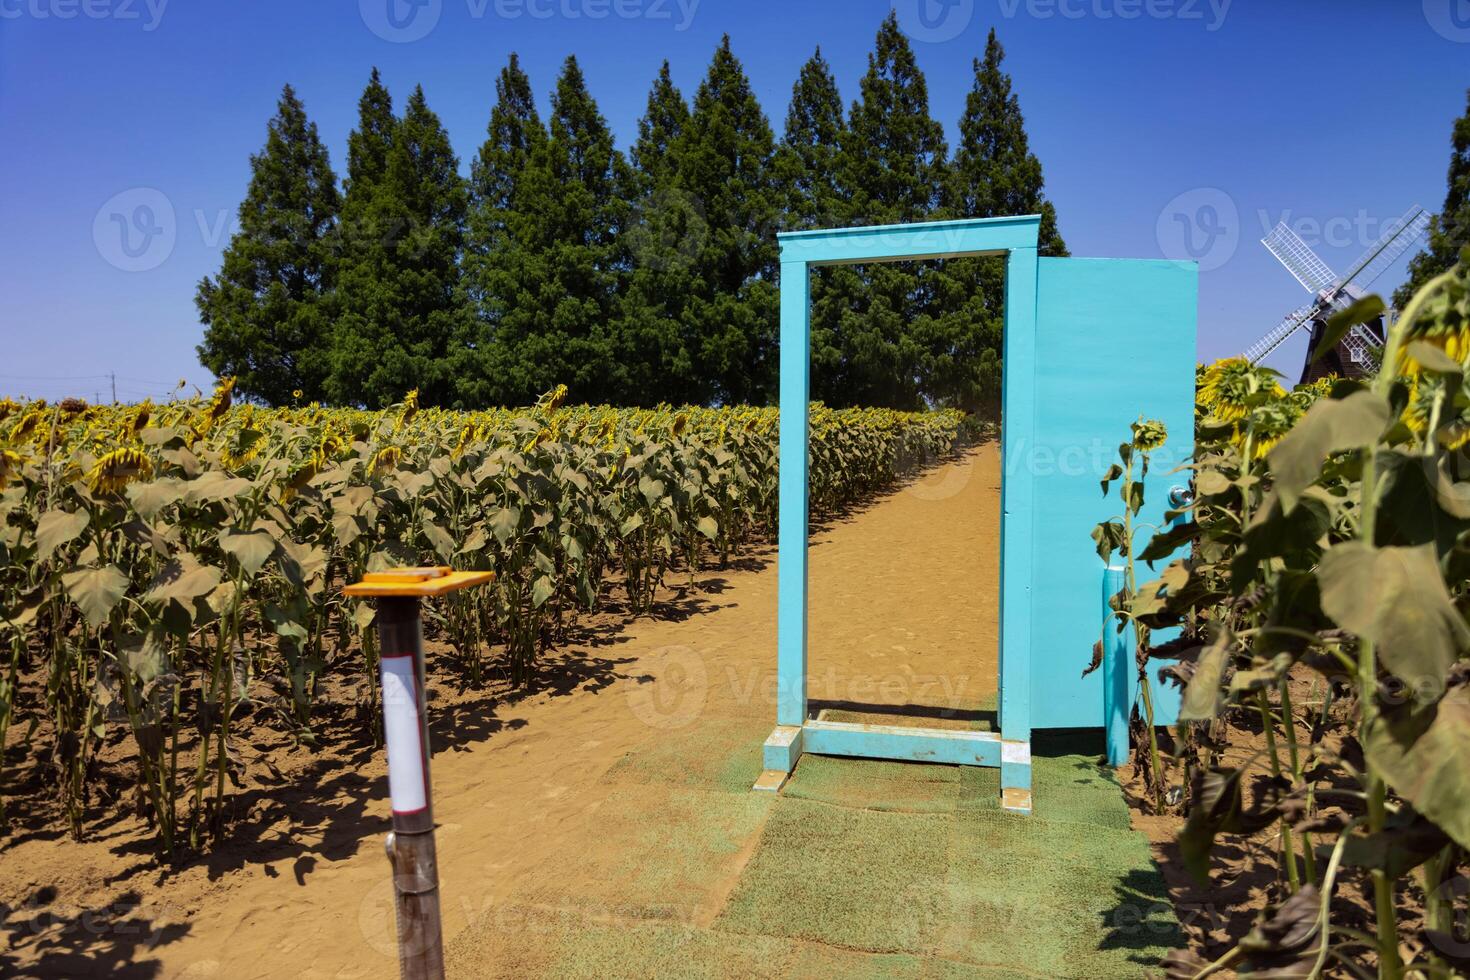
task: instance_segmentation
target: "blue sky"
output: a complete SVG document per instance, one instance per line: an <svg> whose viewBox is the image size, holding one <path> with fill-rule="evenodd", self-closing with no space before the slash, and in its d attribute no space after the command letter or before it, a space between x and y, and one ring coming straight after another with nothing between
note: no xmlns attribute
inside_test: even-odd
<svg viewBox="0 0 1470 980"><path fill-rule="evenodd" d="M248 156L259 149L283 82L294 84L321 130L340 176L360 90L376 64L400 105L417 82L447 126L465 169L484 136L496 74L512 51L519 52L544 105L562 59L575 52L622 146L631 140L659 63L667 56L685 96L691 96L721 35L728 32L778 133L799 67L820 43L850 102L881 19L896 4L929 82L932 112L951 139L989 26L998 28L1036 151L1073 255L1180 258L1186 229L1203 253L1198 349L1202 359L1238 352L1308 297L1257 241L1276 221L1287 220L1334 268L1343 269L1413 203L1436 209L1444 198L1450 127L1470 87L1470 0L745 0L254 0L246 4L156 0L0 0L0 394L109 396L112 371L120 399L163 395L179 377L206 388L211 379L193 354L201 333L192 300L198 278L216 270L248 178ZM1273 363L1294 376L1304 340L1286 346ZM1401 264L1378 282L1388 290L1402 277Z"/></svg>

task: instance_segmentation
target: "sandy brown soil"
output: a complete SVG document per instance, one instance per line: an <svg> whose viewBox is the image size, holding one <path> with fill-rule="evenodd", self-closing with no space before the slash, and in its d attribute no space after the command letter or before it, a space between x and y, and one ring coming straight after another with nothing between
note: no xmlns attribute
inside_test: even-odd
<svg viewBox="0 0 1470 980"><path fill-rule="evenodd" d="M160 868L142 823L121 811L93 827L89 841L71 842L55 821L34 823L4 841L0 873L0 973L30 976L219 977L363 977L396 975L388 870L379 841L388 827L382 754L358 741L324 753L286 749L263 735L253 750L282 770L278 785L254 784L244 794L227 842L180 868ZM443 676L432 682L435 797L446 938L497 906L498 898L555 868L564 887L578 887L583 855L594 855L602 832L596 812L614 786L602 777L631 751L659 740L697 737L701 726L774 720L776 575L772 551L749 555L729 570L701 572L691 592L670 591L657 618L594 624L559 652L540 689L524 696L454 693ZM824 707L906 715L974 707L994 695L1000 466L994 444L971 451L850 517L835 520L813 533L810 695ZM693 922L714 915L713 907L693 910Z"/></svg>
<svg viewBox="0 0 1470 980"><path fill-rule="evenodd" d="M1168 885L1170 897L1191 949L1211 961L1226 953L1250 930L1266 907L1283 901L1289 895L1281 852L1282 843L1278 823L1255 835L1221 835L1212 854L1210 880L1199 882L1185 868L1176 839L1185 822L1179 806L1155 813L1141 770L1127 764L1116 771L1132 809L1134 829L1146 834ZM1238 707L1224 716L1222 764L1236 766L1257 758L1251 773L1257 778L1267 774L1265 727L1258 712ZM1344 868L1339 876L1332 909L1334 924L1370 933L1374 930L1369 876L1357 869ZM1304 738L1320 712L1326 682L1312 670L1298 666L1291 676L1290 687L1296 713L1299 738ZM1424 899L1414 877L1395 894L1403 937L1417 936ZM1323 745L1338 752L1349 732L1350 705L1335 703L1323 728ZM1376 962L1367 945L1350 946L1346 950L1371 970ZM1326 848L1337 838L1317 836L1319 867L1325 863ZM1327 976L1351 976L1338 965L1329 964ZM1405 960L1412 959L1418 946L1412 941L1405 943ZM1275 728L1278 745L1284 746L1287 733L1280 724ZM1342 812L1339 806L1322 805L1318 812L1329 815ZM1170 783L1179 783L1178 768L1170 771ZM1216 976L1231 977L1236 973L1227 969ZM1301 854L1301 838L1297 837L1293 846Z"/></svg>

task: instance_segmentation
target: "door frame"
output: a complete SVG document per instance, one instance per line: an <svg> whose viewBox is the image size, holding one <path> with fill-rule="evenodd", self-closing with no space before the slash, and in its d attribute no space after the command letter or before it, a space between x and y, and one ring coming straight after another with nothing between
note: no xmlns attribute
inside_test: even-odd
<svg viewBox="0 0 1470 980"><path fill-rule="evenodd" d="M764 746L764 771L755 789L779 790L803 752L1000 767L1003 808L1018 813L1031 813L1031 594L1032 590L1034 474L1025 465L1011 466L1033 442L1036 410L1035 392L1039 215L1019 216L780 233L780 454L778 518L777 727ZM1003 332L1001 585L999 639L999 733L828 722L808 718L808 539L811 268L819 266L1005 255L1006 273Z"/></svg>

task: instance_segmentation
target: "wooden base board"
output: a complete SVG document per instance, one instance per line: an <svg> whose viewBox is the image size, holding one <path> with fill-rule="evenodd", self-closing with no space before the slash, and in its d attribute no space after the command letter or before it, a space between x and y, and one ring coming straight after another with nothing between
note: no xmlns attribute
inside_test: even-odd
<svg viewBox="0 0 1470 980"><path fill-rule="evenodd" d="M752 790L764 792L778 792L782 787L789 777L789 773L779 770L768 770L763 771L754 783Z"/></svg>

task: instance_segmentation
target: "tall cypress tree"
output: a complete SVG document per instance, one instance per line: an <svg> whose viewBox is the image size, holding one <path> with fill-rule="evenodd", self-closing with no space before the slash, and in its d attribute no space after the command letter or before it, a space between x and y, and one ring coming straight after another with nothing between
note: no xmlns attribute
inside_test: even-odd
<svg viewBox="0 0 1470 980"><path fill-rule="evenodd" d="M328 365L327 348L331 322L330 301L336 272L332 240L341 203L327 151L290 84L284 88L262 152L251 157L251 181L239 211L239 227L226 250L218 277L200 280L195 300L206 335L197 349L202 364L219 376L235 375L240 392L276 404L288 402L298 390L308 399L322 399Z"/></svg>
<svg viewBox="0 0 1470 980"><path fill-rule="evenodd" d="M784 211L783 224L789 231L828 226L838 221L846 209L836 175L840 150L846 134L843 106L835 78L828 63L818 47L813 56L802 67L789 104L784 134L775 156L775 173Z"/></svg>
<svg viewBox="0 0 1470 980"><path fill-rule="evenodd" d="M459 259L463 245L467 192L445 130L418 86L407 102L402 119L391 124L391 103L375 71L360 103L360 125L349 141L349 180L344 208L344 235L341 279L341 313L335 330L328 390L337 403L383 406L399 400L408 389L418 388L423 404L446 404L452 399L449 349L459 318Z"/></svg>
<svg viewBox="0 0 1470 980"><path fill-rule="evenodd" d="M853 104L837 168L849 224L879 224L920 221L934 217L940 205L947 150L941 126L929 116L926 82L893 11L880 28L857 99ZM912 263L833 268L812 315L833 334L833 344L841 351L843 368L839 379L813 377L818 396L837 404L871 404L914 409L922 404L920 380L927 369L925 336L935 311L935 272Z"/></svg>
<svg viewBox="0 0 1470 980"><path fill-rule="evenodd" d="M464 295L460 336L452 352L457 400L465 408L479 408L504 400L509 396L497 373L501 368L495 337L498 322L516 301L514 270L522 269L526 258L509 229L517 181L532 158L546 142L547 134L534 101L531 84L514 52L496 80L497 100L491 111L487 136L472 164L471 195L463 269Z"/></svg>
<svg viewBox="0 0 1470 980"><path fill-rule="evenodd" d="M645 114L638 122L638 137L632 148L632 163L641 181L656 182L666 174L670 167L669 159L672 146L683 134L689 118L689 107L672 80L670 64L666 59L662 64L649 95Z"/></svg>
<svg viewBox="0 0 1470 980"><path fill-rule="evenodd" d="M695 374L695 358L686 345L681 325L691 289L695 256L710 232L701 207L677 183L675 150L689 123L689 106L673 82L668 61L664 62L650 90L645 113L638 123L638 135L631 152L636 199L625 234L630 264L625 290L619 298L618 343L620 361L625 367L624 400L631 404L649 404L664 400L675 402L699 402L709 397Z"/></svg>
<svg viewBox="0 0 1470 980"><path fill-rule="evenodd" d="M1431 279L1449 269L1458 261L1462 250L1470 245L1470 91L1467 91L1467 111L1455 122L1452 132L1452 152L1448 174L1448 189L1441 212L1433 218L1427 247L1411 260L1408 280L1394 293L1394 304L1401 309L1409 302L1415 292Z"/></svg>
<svg viewBox="0 0 1470 980"><path fill-rule="evenodd" d="M794 85L783 136L775 155L774 171L783 210L782 223L786 231L840 226L849 214L848 202L844 199L838 177L841 150L847 136L842 100L830 67L819 48L803 66ZM834 403L846 401L842 393L850 388L845 352L840 341L840 304L829 301L827 293L833 274L851 276L851 272L819 269L812 274L812 306L810 356L815 398Z"/></svg>
<svg viewBox="0 0 1470 980"><path fill-rule="evenodd" d="M1042 218L1039 237L1039 254L1064 256L1069 254L1057 227L1055 207L1045 198L1042 165L1030 150L1019 101L1012 89L1011 77L1002 70L1004 51L993 28L989 33L984 58L973 61L974 79L959 126L960 140L949 173L947 203L954 217L989 217L1040 213Z"/></svg>
<svg viewBox="0 0 1470 980"><path fill-rule="evenodd" d="M694 245L689 298L682 315L682 337L698 372L701 401L765 402L774 396L776 376L777 297L775 277L777 258L774 236L778 213L772 170L775 137L726 34L715 53L707 74L696 92L688 125L673 149L678 188L701 210L708 233Z"/></svg>
<svg viewBox="0 0 1470 980"><path fill-rule="evenodd" d="M949 169L945 201L947 216L959 218L1040 214L1039 254L1061 256L1069 254L1057 227L1055 208L1045 197L1041 163L1029 148L1024 121L1009 75L1003 70L1004 50L992 28L983 59L973 61L974 79L959 126L960 140ZM926 394L931 401L991 414L998 409L1001 388L1005 282L1004 262L990 258L946 261L939 265L935 293L944 313L926 322L927 365Z"/></svg>
<svg viewBox="0 0 1470 980"><path fill-rule="evenodd" d="M574 56L566 60L553 97L549 138L535 147L516 179L506 223L512 245L504 254L490 257L498 311L493 341L494 369L502 401L523 403L556 384L569 384L575 398L595 401L618 399L624 386L614 338L615 302L627 265L618 233L625 223L631 176L606 122L586 88L585 79Z"/></svg>

